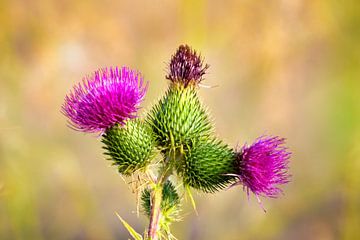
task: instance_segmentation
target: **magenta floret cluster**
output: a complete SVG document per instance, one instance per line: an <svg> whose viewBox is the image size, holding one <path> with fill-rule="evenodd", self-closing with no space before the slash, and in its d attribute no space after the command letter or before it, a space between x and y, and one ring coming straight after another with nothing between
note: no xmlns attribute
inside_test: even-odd
<svg viewBox="0 0 360 240"><path fill-rule="evenodd" d="M175 83L180 82L183 86L187 87L190 83L199 84L203 80L203 76L206 72L209 67L208 63L204 65L203 60L197 52L187 45L180 45L176 52L172 57L169 66L169 74L165 77Z"/></svg>
<svg viewBox="0 0 360 240"><path fill-rule="evenodd" d="M288 172L288 165L291 154L285 146L285 139L276 136L270 137L264 136L259 138L251 145L244 145L240 151L236 153L236 164L238 172L237 175L239 181L233 185L242 184L249 195L249 191L253 192L256 196L277 197L282 191L278 186L289 182L290 176Z"/></svg>
<svg viewBox="0 0 360 240"><path fill-rule="evenodd" d="M113 68L104 68L94 72L94 74L83 79L83 81L74 87L72 91L65 97L65 102L62 107L62 112L69 120L69 125L74 129L85 132L103 132L108 128L116 124L123 124L128 119L136 117L139 106L145 96L147 89L147 84L144 83L142 75L137 71L132 70L126 67L115 67Z"/></svg>

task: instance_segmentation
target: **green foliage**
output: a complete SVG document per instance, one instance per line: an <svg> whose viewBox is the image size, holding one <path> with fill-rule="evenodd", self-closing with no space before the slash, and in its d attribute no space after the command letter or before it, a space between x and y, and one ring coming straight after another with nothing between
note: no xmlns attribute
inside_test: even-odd
<svg viewBox="0 0 360 240"><path fill-rule="evenodd" d="M166 148L178 147L182 145L185 146L191 144L200 137L206 137L210 135L212 131L211 121L205 109L198 98L195 87L190 86L186 88L180 85L175 84L171 84L165 95L153 108L149 114L148 121L152 128L156 136L159 145Z"/></svg>
<svg viewBox="0 0 360 240"><path fill-rule="evenodd" d="M117 212L116 214L117 216L121 222L128 231L130 235L135 239L133 240L143 240L143 237L132 228Z"/></svg>
<svg viewBox="0 0 360 240"><path fill-rule="evenodd" d="M174 185L168 180L162 185L162 198L160 206L161 214L159 221L160 228L160 232L161 236L163 236L167 239L176 239L170 232L170 226L172 222L179 221L180 202L180 198L176 190ZM142 201L142 207L145 214L150 218L151 210L151 195L153 189L146 188L142 193L141 199Z"/></svg>
<svg viewBox="0 0 360 240"><path fill-rule="evenodd" d="M180 198L177 192L176 191L175 187L169 180L164 183L162 191L161 213L165 219L163 219L167 222L172 222L176 220L178 214L180 203ZM141 198L142 202L142 207L144 212L148 217L150 216L151 206L150 207L151 190L149 189L145 189L142 194Z"/></svg>
<svg viewBox="0 0 360 240"><path fill-rule="evenodd" d="M150 217L151 210L151 206L150 201L151 203L150 197L151 199L151 193L149 189L147 187L142 193L141 199L142 203L141 205L146 216Z"/></svg>
<svg viewBox="0 0 360 240"><path fill-rule="evenodd" d="M151 130L148 124L138 119L134 119L132 120L128 120L124 126L117 125L107 130L103 136L102 141L104 144L103 149L105 149L105 155L109 156L108 160L113 160L113 164L118 166L119 172L125 175L129 175L138 169L145 167L151 160L155 153L155 139Z"/></svg>
<svg viewBox="0 0 360 240"><path fill-rule="evenodd" d="M160 228L163 235L168 236L166 239L172 239L170 231L170 225L171 223L179 220L180 202L180 198L176 191L175 187L170 181L166 181L163 186L162 191L161 211L161 215L159 221ZM142 194L141 198L142 202L142 207L145 214L150 218L151 210L151 189L145 189Z"/></svg>
<svg viewBox="0 0 360 240"><path fill-rule="evenodd" d="M185 158L183 162L184 166L180 169L179 175L183 177L184 186L190 186L196 189L206 192L213 192L225 188L233 179L233 177L224 174L234 172L234 153L228 146L219 140L213 139L199 142L190 149L185 152Z"/></svg>

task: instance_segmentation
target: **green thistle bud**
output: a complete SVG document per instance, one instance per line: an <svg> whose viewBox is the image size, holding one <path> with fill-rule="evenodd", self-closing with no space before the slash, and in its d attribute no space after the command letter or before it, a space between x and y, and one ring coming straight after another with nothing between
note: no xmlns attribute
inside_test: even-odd
<svg viewBox="0 0 360 240"><path fill-rule="evenodd" d="M225 144L218 140L212 139L214 140L209 140L200 142L195 145L185 153L185 157L184 164L179 175L183 177L184 186L185 185L207 192L214 192L224 188L235 179L234 178L225 174L235 171L234 170L235 156L232 150Z"/></svg>
<svg viewBox="0 0 360 240"><path fill-rule="evenodd" d="M177 221L179 212L180 202L180 198L177 192L176 191L175 187L170 181L166 181L163 187L162 191L162 195L161 210L162 218L160 222L165 225L168 226L168 224L172 222ZM149 189L145 189L142 194L141 198L142 202L142 207L145 214L146 214L149 218L151 209L150 206L150 200L151 192Z"/></svg>
<svg viewBox="0 0 360 240"><path fill-rule="evenodd" d="M141 168L145 168L155 154L155 140L150 127L144 122L138 119L127 120L124 126L117 125L107 130L103 136L102 141L104 144L103 149L105 149L105 155L109 156L108 160L112 160L114 165L118 165L118 170L121 174L128 175Z"/></svg>
<svg viewBox="0 0 360 240"><path fill-rule="evenodd" d="M177 147L187 145L194 142L194 140L204 136L209 136L212 131L212 125L206 110L202 105L198 97L194 86L185 87L180 84L171 84L164 97L160 100L158 104L154 106L149 115L148 121L152 128L160 145L164 147Z"/></svg>

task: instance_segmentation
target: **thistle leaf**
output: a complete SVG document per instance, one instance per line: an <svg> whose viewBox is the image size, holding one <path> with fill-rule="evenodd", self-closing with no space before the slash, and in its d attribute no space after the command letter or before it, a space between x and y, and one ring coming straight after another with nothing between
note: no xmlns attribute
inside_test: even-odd
<svg viewBox="0 0 360 240"><path fill-rule="evenodd" d="M186 185L188 186L185 186L186 191L189 197L193 208L196 214L197 216L198 214L196 206L196 203L194 198L191 192L190 187L191 186Z"/></svg>
<svg viewBox="0 0 360 240"><path fill-rule="evenodd" d="M142 236L133 229L118 213L116 213L117 216L124 226L128 231L130 235L135 239L133 240L143 240Z"/></svg>
<svg viewBox="0 0 360 240"><path fill-rule="evenodd" d="M162 192L161 212L164 218L165 218L171 221L175 220L176 216L178 212L178 208L180 204L180 198L177 192L176 191L175 187L170 181L166 181L163 187ZM151 190L149 189L145 189L142 194L141 198L142 202L142 207L145 214L149 217L150 215L151 209L150 204Z"/></svg>

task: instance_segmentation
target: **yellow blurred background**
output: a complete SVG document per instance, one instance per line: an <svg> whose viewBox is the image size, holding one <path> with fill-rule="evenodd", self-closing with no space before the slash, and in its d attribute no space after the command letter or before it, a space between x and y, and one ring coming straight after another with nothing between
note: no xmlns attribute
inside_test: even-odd
<svg viewBox="0 0 360 240"><path fill-rule="evenodd" d="M116 217L116 211L139 232L143 232L148 221L143 217L137 218L135 197L114 168L103 158L99 137L73 131L66 127L66 118L60 114L60 106L71 87L85 75L101 67L117 65L125 65L140 70L151 85L142 112L148 110L166 88L166 64L179 44L186 43L199 50L211 66L203 84L217 87L201 89L201 97L211 111L218 135L232 146L249 143L262 134L273 134L286 137L293 154L291 161L292 182L284 187L284 195L277 199L262 199L267 212L263 212L253 195L248 199L241 187L213 194L195 194L199 216L194 213L189 202L184 202L183 221L173 225L174 235L180 239L208 240L269 239L360 239L360 23L360 5L357 1L285 0L263 1L247 0L207 1L173 0L133 1L7 0L0 2L0 239L126 239L131 238Z"/></svg>

